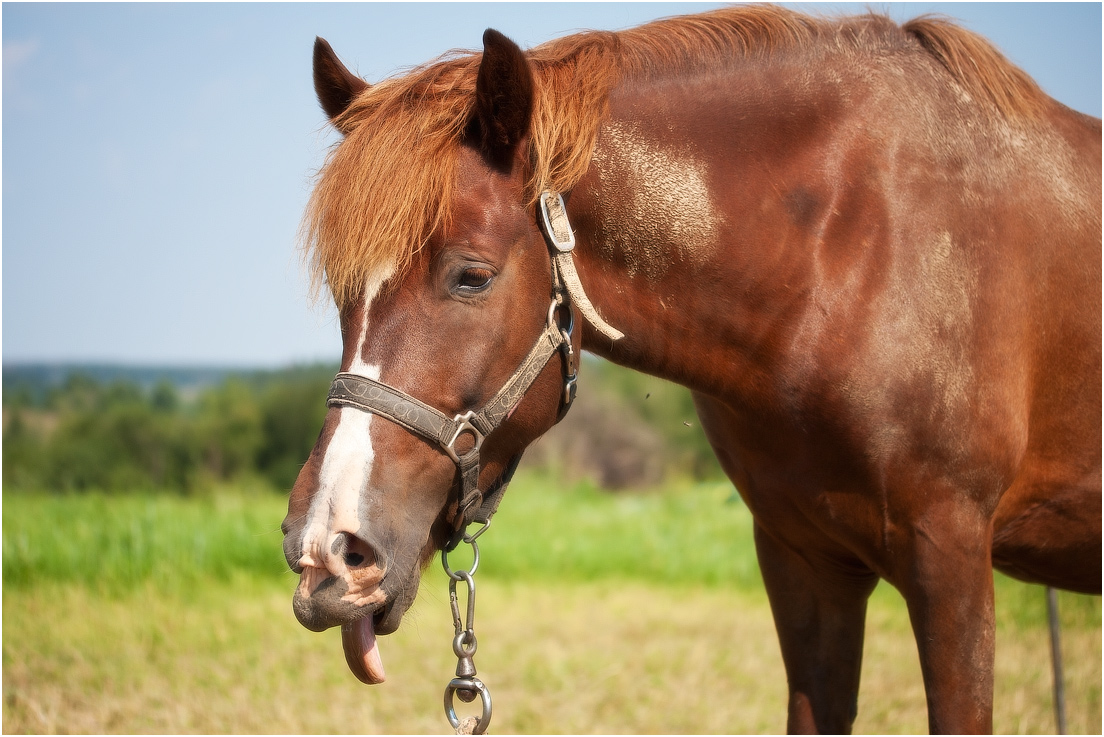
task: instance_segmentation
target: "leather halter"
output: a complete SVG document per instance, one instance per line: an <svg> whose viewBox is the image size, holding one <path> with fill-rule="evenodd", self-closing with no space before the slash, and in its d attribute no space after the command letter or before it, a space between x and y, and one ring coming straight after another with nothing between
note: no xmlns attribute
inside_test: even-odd
<svg viewBox="0 0 1104 737"><path fill-rule="evenodd" d="M571 257L575 243L561 195L545 191L540 197L538 222L552 256L552 297L546 325L527 356L507 382L483 408L456 415L452 418L394 387L360 375L344 372L337 374L329 392L327 403L329 407L353 407L385 418L439 446L457 465L459 472L459 499L454 524L459 532L473 521L489 523L521 458L521 452L512 458L503 474L485 494L479 490L480 450L483 440L507 419L555 353L562 353L564 361L564 386L557 422L565 415L576 393L577 361L571 342L574 320L573 303L598 330L615 341L623 335L602 321L583 291ZM466 434L472 438L472 446L462 453L457 450L457 441ZM562 306L567 312L567 325L562 327L556 314ZM460 540L457 534L450 547Z"/></svg>

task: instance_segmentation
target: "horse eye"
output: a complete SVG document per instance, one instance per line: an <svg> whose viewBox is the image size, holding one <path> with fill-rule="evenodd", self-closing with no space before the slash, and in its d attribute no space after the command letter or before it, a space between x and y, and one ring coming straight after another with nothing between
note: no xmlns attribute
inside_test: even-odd
<svg viewBox="0 0 1104 737"><path fill-rule="evenodd" d="M494 275L490 269L478 267L469 267L462 272L458 280L458 287L465 292L476 292L484 290L489 286Z"/></svg>

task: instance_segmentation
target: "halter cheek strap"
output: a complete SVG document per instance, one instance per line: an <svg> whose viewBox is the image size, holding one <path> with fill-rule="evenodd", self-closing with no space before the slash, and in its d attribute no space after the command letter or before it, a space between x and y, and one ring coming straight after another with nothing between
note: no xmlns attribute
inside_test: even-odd
<svg viewBox="0 0 1104 737"><path fill-rule="evenodd" d="M482 496L478 488L480 452L483 439L505 421L556 351L571 351L569 334L550 321L523 363L495 396L480 410L459 414L452 418L405 393L390 386L363 376L349 373L339 373L332 384L327 402L330 407L352 407L384 417L440 447L459 466L461 490L457 520L487 522L497 508L505 483L497 495ZM470 436L471 447L462 452L457 450L458 441L465 436ZM567 377L573 388L576 374L573 365ZM560 410L565 414L574 393L564 392L569 401ZM508 472L511 476L517 461L511 461Z"/></svg>
<svg viewBox="0 0 1104 737"><path fill-rule="evenodd" d="M440 447L458 466L460 485L455 524L458 532L449 548L454 547L467 525L473 522L489 523L521 458L521 452L512 458L498 481L485 494L479 490L480 451L483 440L506 420L555 353L562 352L564 363L564 386L558 420L565 415L575 396L577 364L572 344L572 304L602 333L614 341L623 335L603 321L583 291L571 255L575 242L561 197L558 193L546 192L541 194L539 223L552 256L553 296L545 328L520 366L496 394L482 409L459 414L452 418L400 390L364 376L345 372L337 374L329 392L327 403L329 407L351 407L384 417ZM457 449L457 441L464 436L471 437L471 447L461 453ZM556 313L561 306L566 309L568 320L566 328L560 326Z"/></svg>

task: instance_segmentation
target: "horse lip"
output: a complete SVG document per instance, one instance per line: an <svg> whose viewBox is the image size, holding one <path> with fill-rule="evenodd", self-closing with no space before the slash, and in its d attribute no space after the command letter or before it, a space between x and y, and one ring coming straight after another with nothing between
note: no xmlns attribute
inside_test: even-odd
<svg viewBox="0 0 1104 737"><path fill-rule="evenodd" d="M293 597L293 611L300 624L309 630L317 632L348 623L364 617L390 611L392 602L388 599L359 606L347 600L348 584L342 577L331 575L322 580L311 592L305 595L302 587L297 588Z"/></svg>
<svg viewBox="0 0 1104 737"><path fill-rule="evenodd" d="M395 606L396 602L395 599L389 599L383 603L383 608L372 615L375 619L374 626L377 635L387 635L392 633L398 629L404 612L401 608Z"/></svg>

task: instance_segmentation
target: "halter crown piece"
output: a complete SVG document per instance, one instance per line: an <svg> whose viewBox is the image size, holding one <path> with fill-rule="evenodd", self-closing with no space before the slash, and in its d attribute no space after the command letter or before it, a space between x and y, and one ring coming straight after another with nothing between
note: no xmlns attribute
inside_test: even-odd
<svg viewBox="0 0 1104 737"><path fill-rule="evenodd" d="M482 409L469 411L451 418L400 390L364 376L344 372L337 374L329 392L327 403L329 407L351 407L381 416L438 445L457 464L460 479L458 505L455 521L457 532L447 549L451 550L462 539L464 529L472 522L489 523L521 458L520 453L513 457L500 478L485 494L479 490L480 450L483 441L509 416L555 353L561 352L564 364L564 391L561 401L559 419L565 415L575 396L577 361L572 347L573 305L603 335L614 341L624 336L601 318L583 290L572 257L575 240L562 198L558 193L546 191L540 195L538 222L552 257L552 299L545 328L538 337L535 344L514 374ZM457 441L466 434L472 438L472 446L462 453L457 450ZM567 324L563 327L556 314L561 306L566 308Z"/></svg>
<svg viewBox="0 0 1104 737"><path fill-rule="evenodd" d="M575 244L575 237L568 220L564 203L560 194L545 190L541 195L539 203L541 217L539 222L552 256L554 286L564 288L572 301L590 324L604 336L614 341L624 337L622 332L618 331L603 320L585 293L573 262L572 255Z"/></svg>

